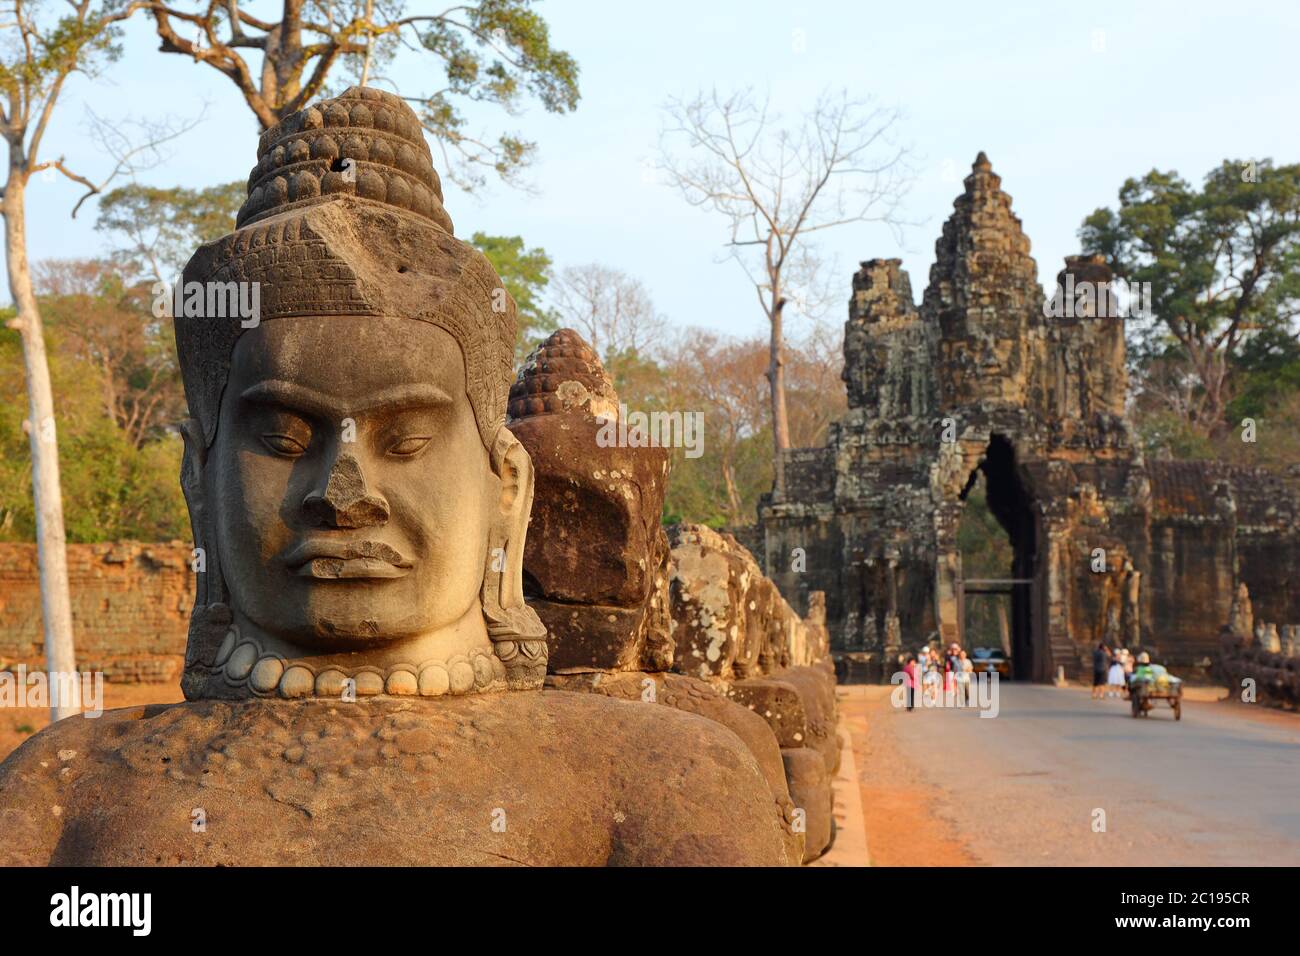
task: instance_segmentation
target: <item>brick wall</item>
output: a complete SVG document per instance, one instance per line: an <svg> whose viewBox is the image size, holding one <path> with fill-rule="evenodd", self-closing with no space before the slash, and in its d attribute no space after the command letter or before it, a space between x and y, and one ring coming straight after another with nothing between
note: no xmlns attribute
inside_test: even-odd
<svg viewBox="0 0 1300 956"><path fill-rule="evenodd" d="M107 680L157 682L178 679L183 662L189 613L193 602L194 576L189 567L191 546L180 542L157 544L121 542L68 545L69 581L78 669L103 671ZM36 545L0 543L0 669L18 665L43 666L44 652Z"/></svg>

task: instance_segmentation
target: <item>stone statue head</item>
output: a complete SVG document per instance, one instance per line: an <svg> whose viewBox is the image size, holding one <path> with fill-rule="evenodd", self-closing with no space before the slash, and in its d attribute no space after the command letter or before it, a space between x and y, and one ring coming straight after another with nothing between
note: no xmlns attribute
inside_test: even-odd
<svg viewBox="0 0 1300 956"><path fill-rule="evenodd" d="M182 480L201 563L182 686L187 697L437 695L540 686L545 670L545 630L522 598L522 552L534 488L530 456L503 424L516 334L515 305L481 253L455 238L419 122L401 98L369 88L355 88L294 114L263 134L236 232L201 247L187 265L175 301L175 333L188 405Z"/></svg>

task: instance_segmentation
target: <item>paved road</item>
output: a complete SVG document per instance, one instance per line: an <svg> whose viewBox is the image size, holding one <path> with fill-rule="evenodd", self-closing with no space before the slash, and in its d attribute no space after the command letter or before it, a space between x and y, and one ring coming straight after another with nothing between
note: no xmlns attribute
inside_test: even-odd
<svg viewBox="0 0 1300 956"><path fill-rule="evenodd" d="M1004 683L999 688L1000 711L996 719L980 718L977 711L949 709L898 711L884 701L872 709L880 731L890 734L916 778L939 789L936 813L977 860L986 864L1149 865L1300 864L1300 716L1271 712L1238 703L1185 702L1182 722L1175 722L1168 707L1135 721L1123 700L1092 701L1085 689ZM1093 832L1094 810L1105 810L1105 832Z"/></svg>

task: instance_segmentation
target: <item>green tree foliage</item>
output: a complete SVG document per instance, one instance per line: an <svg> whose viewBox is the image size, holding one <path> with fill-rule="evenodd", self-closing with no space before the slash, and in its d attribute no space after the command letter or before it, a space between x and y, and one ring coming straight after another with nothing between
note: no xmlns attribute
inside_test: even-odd
<svg viewBox="0 0 1300 956"><path fill-rule="evenodd" d="M178 481L182 446L179 437L167 433L136 448L123 428L105 411L103 370L94 362L77 354L58 327L47 329L50 347L49 357L61 454L63 495L68 541L87 542L129 539L152 541L189 538L188 521ZM32 500L30 446L22 425L27 407L23 392L22 356L18 333L0 329L0 541L35 541L35 519Z"/></svg>
<svg viewBox="0 0 1300 956"><path fill-rule="evenodd" d="M1186 445L1222 437L1232 424L1226 415L1240 392L1252 390L1251 378L1290 352L1277 352L1277 343L1294 342L1300 306L1300 164L1275 167L1271 161L1227 161L1207 175L1199 191L1173 172L1152 171L1122 185L1118 209L1100 208L1086 219L1079 233L1086 251L1104 254L1120 277L1132 283L1149 283L1155 322L1130 324L1130 353L1143 409L1160 421L1156 431ZM1261 380L1256 377L1253 390L1258 394Z"/></svg>
<svg viewBox="0 0 1300 956"><path fill-rule="evenodd" d="M98 369L104 413L124 432L128 441L137 448L159 437L184 416L184 399L170 322L153 317L150 283L141 283L127 288L117 264L106 260L48 260L36 265L37 288L47 326L60 332L60 349Z"/></svg>
<svg viewBox="0 0 1300 956"><path fill-rule="evenodd" d="M517 306L520 334L517 351L521 359L558 325L555 314L543 304L542 297L550 280L552 260L542 247L525 248L523 239L518 236L494 236L476 231L471 238L472 244L481 251L491 263Z"/></svg>
<svg viewBox="0 0 1300 956"><path fill-rule="evenodd" d="M243 184L234 183L197 190L126 186L102 197L98 228L118 236L120 255L112 260L48 260L35 266L36 286L47 335L62 464L62 483L68 540L76 542L187 539L190 531L179 483L182 443L171 427L184 413L184 401L170 324L153 317L151 282L137 280L160 275L172 279L198 244L229 232L243 194ZM27 405L22 396L22 367L17 334L4 331L0 341L0 540L34 541L29 443L21 426Z"/></svg>
<svg viewBox="0 0 1300 956"><path fill-rule="evenodd" d="M549 112L564 113L577 108L579 68L570 54L552 47L547 22L533 10L532 0L475 0L432 14L409 12L403 0L354 0L333 4L285 0L278 19L263 20L233 0L227 3L187 2L149 4L163 52L185 56L214 68L233 82L264 129L318 98L352 84L391 86L383 72L403 50L421 50L440 65L433 89L411 98L424 126L443 150L442 172L469 191L484 184L486 169L511 182L535 154L535 144L507 132L493 138L472 131L464 104L493 103L509 114L517 113L527 95L537 100ZM260 62L249 65L242 51L257 50Z"/></svg>
<svg viewBox="0 0 1300 956"><path fill-rule="evenodd" d="M1281 328L1271 328L1263 330L1246 344L1235 358L1235 366L1238 385L1237 394L1229 406L1229 420L1234 423L1244 417L1267 418L1287 403L1290 397L1300 392L1300 339Z"/></svg>
<svg viewBox="0 0 1300 956"><path fill-rule="evenodd" d="M981 470L965 499L958 530L958 543L962 556L962 576L969 578L1006 578L1011 576L1013 555L1008 535L987 506L987 482Z"/></svg>
<svg viewBox="0 0 1300 956"><path fill-rule="evenodd" d="M687 413L699 413L704 426L702 456L688 459L683 450L675 451L675 473L669 488L669 504L683 520L696 520L718 527L753 523L757 498L771 487L771 456L760 440L771 440L765 372L767 361L767 343L756 339L734 341L699 329L678 344L670 374L680 390L673 405Z"/></svg>
<svg viewBox="0 0 1300 956"><path fill-rule="evenodd" d="M94 73L106 63L120 59L122 29L119 24L133 12L126 4L111 2L97 4L81 0L56 8L57 15L49 16L47 5L36 3L8 4L3 26L17 32L21 38L0 59L0 86L14 94L6 109L21 105L25 98L35 102L56 85L60 87L70 72L80 71ZM9 123L30 121L31 115L5 117Z"/></svg>
<svg viewBox="0 0 1300 956"><path fill-rule="evenodd" d="M237 214L246 194L246 184L238 181L200 189L168 188L132 184L112 190L100 199L96 228L113 236L117 251L135 277L173 282L199 244L216 239L233 231Z"/></svg>

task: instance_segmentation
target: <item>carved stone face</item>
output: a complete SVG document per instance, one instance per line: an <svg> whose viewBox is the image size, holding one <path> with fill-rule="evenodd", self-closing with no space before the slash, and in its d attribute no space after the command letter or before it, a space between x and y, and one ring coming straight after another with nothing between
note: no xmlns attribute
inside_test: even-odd
<svg viewBox="0 0 1300 956"><path fill-rule="evenodd" d="M357 649L389 643L451 625L479 601L493 510L501 499L501 482L493 472L467 396L463 355L453 336L434 325L406 318L349 317L292 318L265 323L241 336L236 347L205 476L207 501L217 502L214 519L220 563L234 609L263 630L307 649Z"/></svg>

